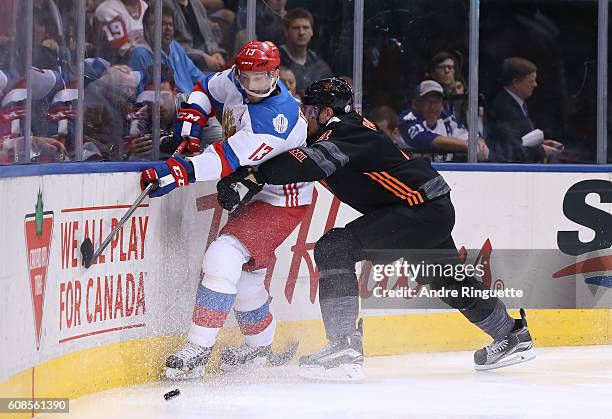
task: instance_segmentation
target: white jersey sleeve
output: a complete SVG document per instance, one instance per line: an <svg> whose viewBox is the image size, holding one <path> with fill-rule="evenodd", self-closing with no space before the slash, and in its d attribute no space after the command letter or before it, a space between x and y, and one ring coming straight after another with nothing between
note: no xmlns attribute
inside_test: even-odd
<svg viewBox="0 0 612 419"><path fill-rule="evenodd" d="M196 104L208 115L214 114L214 112L222 110L223 106L226 101L228 96L236 89L231 81L231 76L232 68L221 72L210 74L196 84L187 102L190 104Z"/></svg>
<svg viewBox="0 0 612 419"><path fill-rule="evenodd" d="M189 96L186 106L184 103L178 111L178 116L174 133L176 142L180 143L184 137L193 137L201 139L203 129L207 124L208 119L212 116L218 113L222 113L224 105L231 93L234 93L234 99L241 99L239 93L233 83L232 78L232 68L222 72L209 74L204 79L197 82Z"/></svg>

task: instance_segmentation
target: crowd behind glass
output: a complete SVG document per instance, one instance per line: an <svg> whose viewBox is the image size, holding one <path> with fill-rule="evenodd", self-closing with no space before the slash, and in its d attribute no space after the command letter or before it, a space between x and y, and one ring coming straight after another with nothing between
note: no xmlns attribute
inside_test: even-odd
<svg viewBox="0 0 612 419"><path fill-rule="evenodd" d="M162 0L161 16L156 14L155 0L0 0L0 164L57 162L78 160L97 161L148 160L160 154L154 151L153 131L160 132L162 158L165 136L172 135L177 106L188 97L193 85L210 73L231 67L234 55L249 38L247 0ZM592 163L596 162L597 100L597 2L484 0L480 2L478 88L476 156L478 161L537 163ZM469 0L412 1L364 0L362 84L354 87L362 91L361 111L402 148L413 154L441 162L467 162L468 142ZM256 38L277 43L281 52L281 79L298 101L309 83L324 77L337 76L353 82L354 1L338 0L256 0L254 14ZM83 80L83 105L79 106L78 18L80 4L85 8ZM212 118L202 137L207 142L222 141L227 135L221 117ZM30 126L31 152L26 157L24 137ZM161 35L161 55L155 60L155 35ZM82 111L82 131L75 128ZM156 81L156 60L161 77Z"/></svg>

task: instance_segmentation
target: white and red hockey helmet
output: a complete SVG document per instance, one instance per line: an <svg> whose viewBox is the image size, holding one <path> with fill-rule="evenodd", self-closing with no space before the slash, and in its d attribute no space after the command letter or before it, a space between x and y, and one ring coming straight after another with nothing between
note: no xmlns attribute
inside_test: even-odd
<svg viewBox="0 0 612 419"><path fill-rule="evenodd" d="M278 49L275 44L269 41L249 41L236 56L234 69L236 79L242 88L250 95L257 97L266 97L275 90L278 79L278 69L280 65L280 54Z"/></svg>

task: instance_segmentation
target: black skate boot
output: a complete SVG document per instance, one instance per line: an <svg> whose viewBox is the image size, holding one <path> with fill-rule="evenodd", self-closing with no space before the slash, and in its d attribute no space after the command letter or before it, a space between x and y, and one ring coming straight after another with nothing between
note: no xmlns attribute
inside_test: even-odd
<svg viewBox="0 0 612 419"><path fill-rule="evenodd" d="M508 335L500 339L495 340L490 344L474 353L475 370L489 370L508 366L524 362L535 358L535 352L533 349L533 343L528 328L524 309L520 310L521 319L515 320L515 327Z"/></svg>
<svg viewBox="0 0 612 419"><path fill-rule="evenodd" d="M255 347L251 347L245 344L238 347L235 347L224 350L221 355L220 368L224 372L228 372L239 368L255 366L261 366L265 365L267 361L267 357L271 352L271 345Z"/></svg>
<svg viewBox="0 0 612 419"><path fill-rule="evenodd" d="M362 339L362 321L360 318L358 330L353 335L345 336L340 339L334 341L330 341L327 346L318 352L304 356L299 359L299 370L298 375L304 378L315 380L340 381L360 381L366 378L363 369L363 360L364 362Z"/></svg>
<svg viewBox="0 0 612 419"><path fill-rule="evenodd" d="M173 380L184 380L204 377L204 367L208 362L212 352L212 348L202 347L193 343L188 342L186 346L176 353L168 357L166 361L166 378Z"/></svg>

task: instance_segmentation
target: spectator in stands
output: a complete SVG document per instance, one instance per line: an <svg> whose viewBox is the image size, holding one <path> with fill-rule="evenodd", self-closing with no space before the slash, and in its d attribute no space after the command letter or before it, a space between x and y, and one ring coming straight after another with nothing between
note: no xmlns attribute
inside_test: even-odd
<svg viewBox="0 0 612 419"><path fill-rule="evenodd" d="M123 158L123 148L124 124L126 116L130 109L131 104L135 102L137 89L141 82L142 73L133 71L125 65L113 65L108 68L99 79L90 82L85 90L84 113L84 160L119 160Z"/></svg>
<svg viewBox="0 0 612 419"><path fill-rule="evenodd" d="M285 28L284 32L285 44L281 45L279 49L281 60L281 64L290 68L296 76L297 92L301 95L308 86L313 82L320 79L333 76L333 73L327 63L313 51L308 47L313 36L313 29L314 19L312 15L308 10L301 8L296 8L289 11L285 17Z"/></svg>
<svg viewBox="0 0 612 419"><path fill-rule="evenodd" d="M420 83L417 87L412 100L412 107L405 110L401 113L399 121L399 129L403 139L414 153L430 155L433 161L441 161L458 162L467 160L468 142L468 130L449 112L443 107L444 92L443 87L438 83L432 80L427 80ZM478 160L487 160L489 151L483 139L479 138L477 142L477 154Z"/></svg>
<svg viewBox="0 0 612 419"><path fill-rule="evenodd" d="M75 114L76 106L70 106L76 98L76 89L66 89L60 74L56 71L48 69L44 70L33 68L30 71L30 90L33 105L43 104L47 106L33 106L33 114L37 118L31 122L32 146L30 160L38 162L65 161L66 157L66 137L71 127L70 120ZM18 161L24 149L24 140L27 92L25 78L8 71L0 71L0 118L3 122L0 126L0 163L13 163ZM61 118L58 118L59 114L56 104L61 106ZM58 122L63 125L58 129ZM51 111L48 107L51 102Z"/></svg>
<svg viewBox="0 0 612 419"><path fill-rule="evenodd" d="M279 66L279 77L282 82L297 101L301 103L301 98L296 90L296 79L294 74L292 70L285 66Z"/></svg>
<svg viewBox="0 0 612 419"><path fill-rule="evenodd" d="M427 65L425 77L438 82L443 87L445 96L444 106L460 121L467 126L468 99L467 94L467 85L463 77L460 72L460 62L457 55L444 51L435 54ZM479 131L482 131L482 121L479 121Z"/></svg>
<svg viewBox="0 0 612 419"><path fill-rule="evenodd" d="M379 129L383 131L388 137L402 149L407 149L408 145L403 139L399 132L398 123L399 115L391 107L384 105L376 107L369 112L368 118L377 125Z"/></svg>
<svg viewBox="0 0 612 419"><path fill-rule="evenodd" d="M492 150L494 160L501 162L542 162L559 153L563 147L560 142L550 139L546 139L546 135L540 131L542 144L530 147L524 146L522 137L531 132L535 135L539 135L530 117L526 101L533 93L537 85L537 68L535 64L523 58L517 57L512 57L504 60L502 66L502 77L503 87L494 100L488 114L489 132L489 146Z"/></svg>
<svg viewBox="0 0 612 419"><path fill-rule="evenodd" d="M193 62L203 71L220 71L227 65L224 57L225 51L220 47L219 43L221 39L214 34L211 21L209 19L205 8L199 0L169 0L174 10L174 20L175 38L183 47Z"/></svg>
<svg viewBox="0 0 612 419"><path fill-rule="evenodd" d="M148 5L142 0L105 0L97 6L95 13L95 32L98 38L96 44L97 55L106 59L113 63L125 63L129 54L133 48L144 42L143 17Z"/></svg>
<svg viewBox="0 0 612 419"><path fill-rule="evenodd" d="M162 12L162 37L161 42L162 50L161 63L171 67L173 71L173 83L177 86L179 91L186 93L190 93L197 82L205 77L203 72L197 68L179 43L174 40L174 12L172 8L164 6ZM150 66L154 64L154 55L152 46L154 42L155 22L154 8L149 8L145 13L143 21L144 25L146 43L141 46L134 49L131 54L129 59L128 64L133 70L145 73Z"/></svg>
<svg viewBox="0 0 612 419"><path fill-rule="evenodd" d="M455 94L455 76L458 69L458 61L455 55L445 51L442 51L435 54L431 59L426 68L426 78L429 78L439 83L443 87L445 96Z"/></svg>
<svg viewBox="0 0 612 419"><path fill-rule="evenodd" d="M226 7L224 0L201 0L206 10L210 20L213 24L213 31L217 34L220 39L219 43L221 48L225 51L229 52L233 50L236 33L236 16L235 12Z"/></svg>
<svg viewBox="0 0 612 419"><path fill-rule="evenodd" d="M123 142L123 158L131 160L150 160L152 156L153 143L152 134L152 110L156 103L153 79L154 65L152 65L145 70L145 78L149 80L144 90L136 97L135 101L129 104L129 109L126 115ZM162 64L161 69L160 98L159 102L160 114L160 137L172 134L176 117L176 100L177 90L174 79L173 69L167 65Z"/></svg>
<svg viewBox="0 0 612 419"><path fill-rule="evenodd" d="M284 36L284 21L287 13L286 6L287 0L270 0L262 2L257 2L256 9L256 23L255 27L257 39L262 40L267 40L272 42L278 46L285 43ZM237 25L240 29L236 36L236 41L234 49L237 51L248 41L246 34L246 9L242 8L238 13L237 21Z"/></svg>
<svg viewBox="0 0 612 419"><path fill-rule="evenodd" d="M57 69L61 62L66 56L67 51L63 48L68 32L62 21L62 15L55 2L43 0L36 0L33 2L32 55L32 65L35 67L49 69ZM17 2L18 6L17 26L13 48L10 52L11 59L25 62L26 40L26 28L24 24L26 8L21 6L21 2ZM5 10L0 7L0 12L5 13Z"/></svg>

